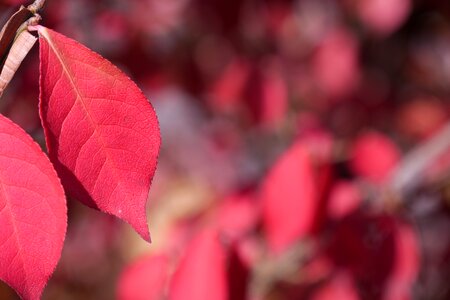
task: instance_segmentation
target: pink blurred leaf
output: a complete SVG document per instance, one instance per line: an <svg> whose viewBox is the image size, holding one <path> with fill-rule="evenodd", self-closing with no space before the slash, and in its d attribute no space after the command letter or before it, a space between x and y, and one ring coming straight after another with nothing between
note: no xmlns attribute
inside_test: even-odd
<svg viewBox="0 0 450 300"><path fill-rule="evenodd" d="M358 59L359 53L359 49L358 40L348 31L344 29L336 29L327 35L320 46L312 62L312 72L318 85L327 95L339 98L347 95L351 92L358 86L360 78L360 68Z"/></svg>
<svg viewBox="0 0 450 300"><path fill-rule="evenodd" d="M221 205L218 208L217 215L214 216L215 221L222 232L227 235L227 237L232 239L232 240L240 238L256 227L259 219L259 208L253 196L248 194L239 194L237 195L231 196L223 200Z"/></svg>
<svg viewBox="0 0 450 300"><path fill-rule="evenodd" d="M67 210L64 192L56 173L48 159L37 144L19 127L8 119L0 115L0 258L0 278L14 288L23 299L39 299L46 283L53 272L60 257L67 226Z"/></svg>
<svg viewBox="0 0 450 300"><path fill-rule="evenodd" d="M126 268L121 275L118 282L117 293L117 300L155 300L162 299L165 291L165 287L168 277L168 258L164 255L150 255L137 260Z"/></svg>
<svg viewBox="0 0 450 300"><path fill-rule="evenodd" d="M128 222L148 242L150 237L147 225L145 207L151 182L155 171L160 144L160 135L156 115L151 105L136 85L125 75L108 61L77 42L42 26L38 26L40 37L41 80L40 85L40 111L50 157L68 193L85 204L116 216Z"/></svg>
<svg viewBox="0 0 450 300"><path fill-rule="evenodd" d="M361 202L361 194L359 190L356 185L352 182L344 181L338 181L333 187L330 193L328 207L328 215L333 218L338 219L344 217L354 211L360 206Z"/></svg>
<svg viewBox="0 0 450 300"><path fill-rule="evenodd" d="M270 63L263 74L263 79L261 85L262 93L261 97L262 105L261 120L268 125L277 124L284 120L288 110L288 92L286 82L282 75L279 64L275 62Z"/></svg>
<svg viewBox="0 0 450 300"><path fill-rule="evenodd" d="M396 229L395 250L396 256L393 268L388 280L385 299L387 300L402 299L412 299L412 286L418 276L420 268L420 251L418 238L413 228L409 224L401 222L396 222Z"/></svg>
<svg viewBox="0 0 450 300"><path fill-rule="evenodd" d="M233 109L241 100L242 95L246 83L250 74L250 67L247 62L239 59L236 59L227 66L213 86L211 92L211 96L209 100L213 108L219 110L226 110Z"/></svg>
<svg viewBox="0 0 450 300"><path fill-rule="evenodd" d="M351 161L351 165L354 171L359 175L373 181L374 182L379 183L387 178L398 162L400 158L400 152L394 143L387 137L380 133L374 132L368 132L357 138L352 148Z"/></svg>
<svg viewBox="0 0 450 300"><path fill-rule="evenodd" d="M210 299L223 300L228 299L226 261L226 253L218 238L217 232L213 230L204 230L197 235L190 243L187 248L186 252L177 269L172 280L169 291L169 300L208 300Z"/></svg>
<svg viewBox="0 0 450 300"><path fill-rule="evenodd" d="M309 154L302 143L297 143L288 150L276 163L264 181L261 192L263 212L263 220L268 240L270 247L275 253L283 251L297 240L309 233L313 226L317 203L317 193L314 181L314 176Z"/></svg>
<svg viewBox="0 0 450 300"><path fill-rule="evenodd" d="M411 0L366 0L357 2L358 6L357 8L361 19L368 27L377 33L383 35L389 34L399 28L408 16L411 9Z"/></svg>

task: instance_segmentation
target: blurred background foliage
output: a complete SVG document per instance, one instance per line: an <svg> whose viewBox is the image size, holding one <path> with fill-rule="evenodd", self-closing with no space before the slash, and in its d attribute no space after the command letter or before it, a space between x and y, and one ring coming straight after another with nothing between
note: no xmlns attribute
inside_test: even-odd
<svg viewBox="0 0 450 300"><path fill-rule="evenodd" d="M450 111L450 2L439 0L250 0L48 0L42 14L42 24L77 40L112 61L137 82L154 106L159 118L163 143L158 168L150 194L148 213L153 243L147 246L127 225L70 200L68 233L61 260L42 299L143 299L176 299L176 289L186 292L184 299L195 299L195 290L206 284L211 268L222 274L211 275L217 282L208 299L449 299L450 253L450 137L448 124ZM38 47L34 47L0 101L0 111L23 127L43 146L43 135L38 116ZM203 248L205 261L190 254L198 239L213 239L207 230L219 235L220 248L210 247L226 256L224 267ZM3 0L0 5L3 22L25 1ZM0 299L16 299L15 293L2 283L0 290ZM196 260L198 269L189 271L189 260ZM135 274L130 269L141 263L146 266ZM193 274L189 280L182 277L185 272Z"/></svg>

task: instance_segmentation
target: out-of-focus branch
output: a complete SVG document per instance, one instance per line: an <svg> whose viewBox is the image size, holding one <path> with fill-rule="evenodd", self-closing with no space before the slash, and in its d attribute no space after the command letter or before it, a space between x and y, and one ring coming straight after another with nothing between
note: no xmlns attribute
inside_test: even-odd
<svg viewBox="0 0 450 300"><path fill-rule="evenodd" d="M388 184L390 189L394 192L400 195L408 194L420 181L425 171L436 159L450 150L450 121L433 137L408 153L393 173L391 178Z"/></svg>
<svg viewBox="0 0 450 300"><path fill-rule="evenodd" d="M311 243L304 241L298 241L300 242L294 245L284 253L277 257L265 257L262 261L255 265L255 267L252 271L252 280L250 290L250 294L257 299L263 299L274 286L278 282L281 280L285 280L291 276L296 274L301 267L302 263L310 256L312 249Z"/></svg>

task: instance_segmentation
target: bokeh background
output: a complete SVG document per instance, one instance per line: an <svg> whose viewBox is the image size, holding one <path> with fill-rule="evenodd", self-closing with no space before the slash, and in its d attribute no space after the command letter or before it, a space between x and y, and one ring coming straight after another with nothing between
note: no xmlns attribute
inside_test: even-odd
<svg viewBox="0 0 450 300"><path fill-rule="evenodd" d="M440 0L98 0L47 0L41 24L77 40L109 59L138 83L156 110L160 123L163 143L158 168L149 197L148 215L153 244L144 243L126 224L69 200L69 226L61 260L43 295L43 299L323 299L450 299L450 114L450 2ZM38 49L35 45L0 101L0 112L20 125L44 146L38 111ZM0 16L4 22L23 1L3 0L0 4ZM0 286L0 299L18 299L3 282Z"/></svg>

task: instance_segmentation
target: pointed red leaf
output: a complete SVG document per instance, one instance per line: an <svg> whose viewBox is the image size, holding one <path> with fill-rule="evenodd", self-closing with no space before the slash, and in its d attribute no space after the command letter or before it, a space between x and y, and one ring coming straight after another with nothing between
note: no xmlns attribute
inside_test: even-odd
<svg viewBox="0 0 450 300"><path fill-rule="evenodd" d="M317 207L317 193L314 181L313 169L310 160L309 154L302 143L297 143L283 155L275 165L265 180L262 189L263 220L269 244L273 252L277 253L285 250L298 239L303 237L311 231L313 226Z"/></svg>
<svg viewBox="0 0 450 300"><path fill-rule="evenodd" d="M23 299L39 299L43 289L50 276L53 272L60 257L67 225L67 210L64 192L55 171L48 159L37 144L18 126L8 119L0 115L0 278L14 288Z"/></svg>
<svg viewBox="0 0 450 300"><path fill-rule="evenodd" d="M175 273L169 289L169 300L210 300L208 299L223 300L228 299L226 265L226 253L218 238L217 232L213 230L205 230L197 235L191 242Z"/></svg>
<svg viewBox="0 0 450 300"><path fill-rule="evenodd" d="M155 300L162 299L165 289L165 287L169 272L169 264L167 257L164 255L152 255L146 256L138 260L127 267L121 275L119 279L117 291L117 299L122 300Z"/></svg>
<svg viewBox="0 0 450 300"><path fill-rule="evenodd" d="M77 42L39 25L40 43L41 76L40 83L40 112L50 158L58 173L67 192L72 196L87 205L116 216L131 224L145 240L150 240L147 224L145 207L151 182L155 171L160 144L159 127L155 113L151 105L136 85L125 75L108 61Z"/></svg>

